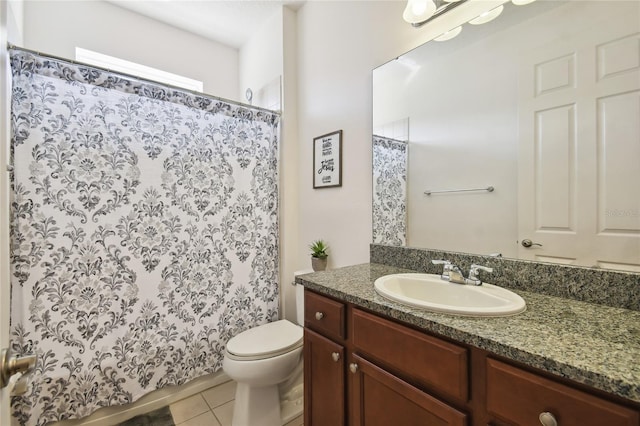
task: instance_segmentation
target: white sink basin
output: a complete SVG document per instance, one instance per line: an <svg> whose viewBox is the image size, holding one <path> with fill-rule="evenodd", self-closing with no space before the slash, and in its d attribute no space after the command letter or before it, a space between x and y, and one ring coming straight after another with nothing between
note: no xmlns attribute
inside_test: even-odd
<svg viewBox="0 0 640 426"><path fill-rule="evenodd" d="M514 315L525 311L526 307L525 301L517 294L504 288L485 283L479 286L451 283L441 279L440 275L416 273L386 275L379 278L374 282L375 290L384 297L400 303L432 311L471 316L503 316Z"/></svg>

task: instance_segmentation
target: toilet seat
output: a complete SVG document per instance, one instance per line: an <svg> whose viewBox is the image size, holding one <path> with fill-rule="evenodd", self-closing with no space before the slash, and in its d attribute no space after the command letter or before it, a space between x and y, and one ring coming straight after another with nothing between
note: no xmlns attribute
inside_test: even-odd
<svg viewBox="0 0 640 426"><path fill-rule="evenodd" d="M284 354L300 347L303 345L303 329L300 327L286 320L280 320L246 330L229 340L226 347L226 353L229 358L237 360L256 360L269 358Z"/></svg>

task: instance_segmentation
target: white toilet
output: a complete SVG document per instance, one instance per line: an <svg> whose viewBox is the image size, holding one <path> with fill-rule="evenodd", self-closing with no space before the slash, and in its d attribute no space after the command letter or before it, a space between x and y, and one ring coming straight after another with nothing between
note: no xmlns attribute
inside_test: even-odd
<svg viewBox="0 0 640 426"><path fill-rule="evenodd" d="M281 422L279 385L288 380L295 374L301 375L303 359L303 329L304 319L303 296L304 286L296 285L296 296L297 325L287 320L281 320L266 324L244 331L228 341L223 362L223 369L228 376L237 382L232 426L281 426Z"/></svg>

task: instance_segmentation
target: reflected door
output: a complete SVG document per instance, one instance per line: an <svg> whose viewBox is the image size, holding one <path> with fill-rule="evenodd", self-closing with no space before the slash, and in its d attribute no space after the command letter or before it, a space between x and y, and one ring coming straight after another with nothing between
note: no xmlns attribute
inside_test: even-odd
<svg viewBox="0 0 640 426"><path fill-rule="evenodd" d="M519 79L519 198L518 202L519 242L519 255L522 259L607 268L640 271L640 137L640 60L639 7L637 2L615 2L611 8L604 2L576 2L566 7L580 9L581 18L568 9L579 28L528 52L522 52ZM614 19L617 25L604 25L602 21Z"/></svg>

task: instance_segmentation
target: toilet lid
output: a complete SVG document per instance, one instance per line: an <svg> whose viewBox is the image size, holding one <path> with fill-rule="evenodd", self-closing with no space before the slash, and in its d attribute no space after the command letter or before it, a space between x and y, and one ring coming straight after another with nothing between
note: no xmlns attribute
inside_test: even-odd
<svg viewBox="0 0 640 426"><path fill-rule="evenodd" d="M293 349L302 345L303 333L302 328L286 320L280 320L274 322L265 324L245 331L239 334L228 341L226 349L229 354L236 357L249 358L255 359L273 357L290 351Z"/></svg>

